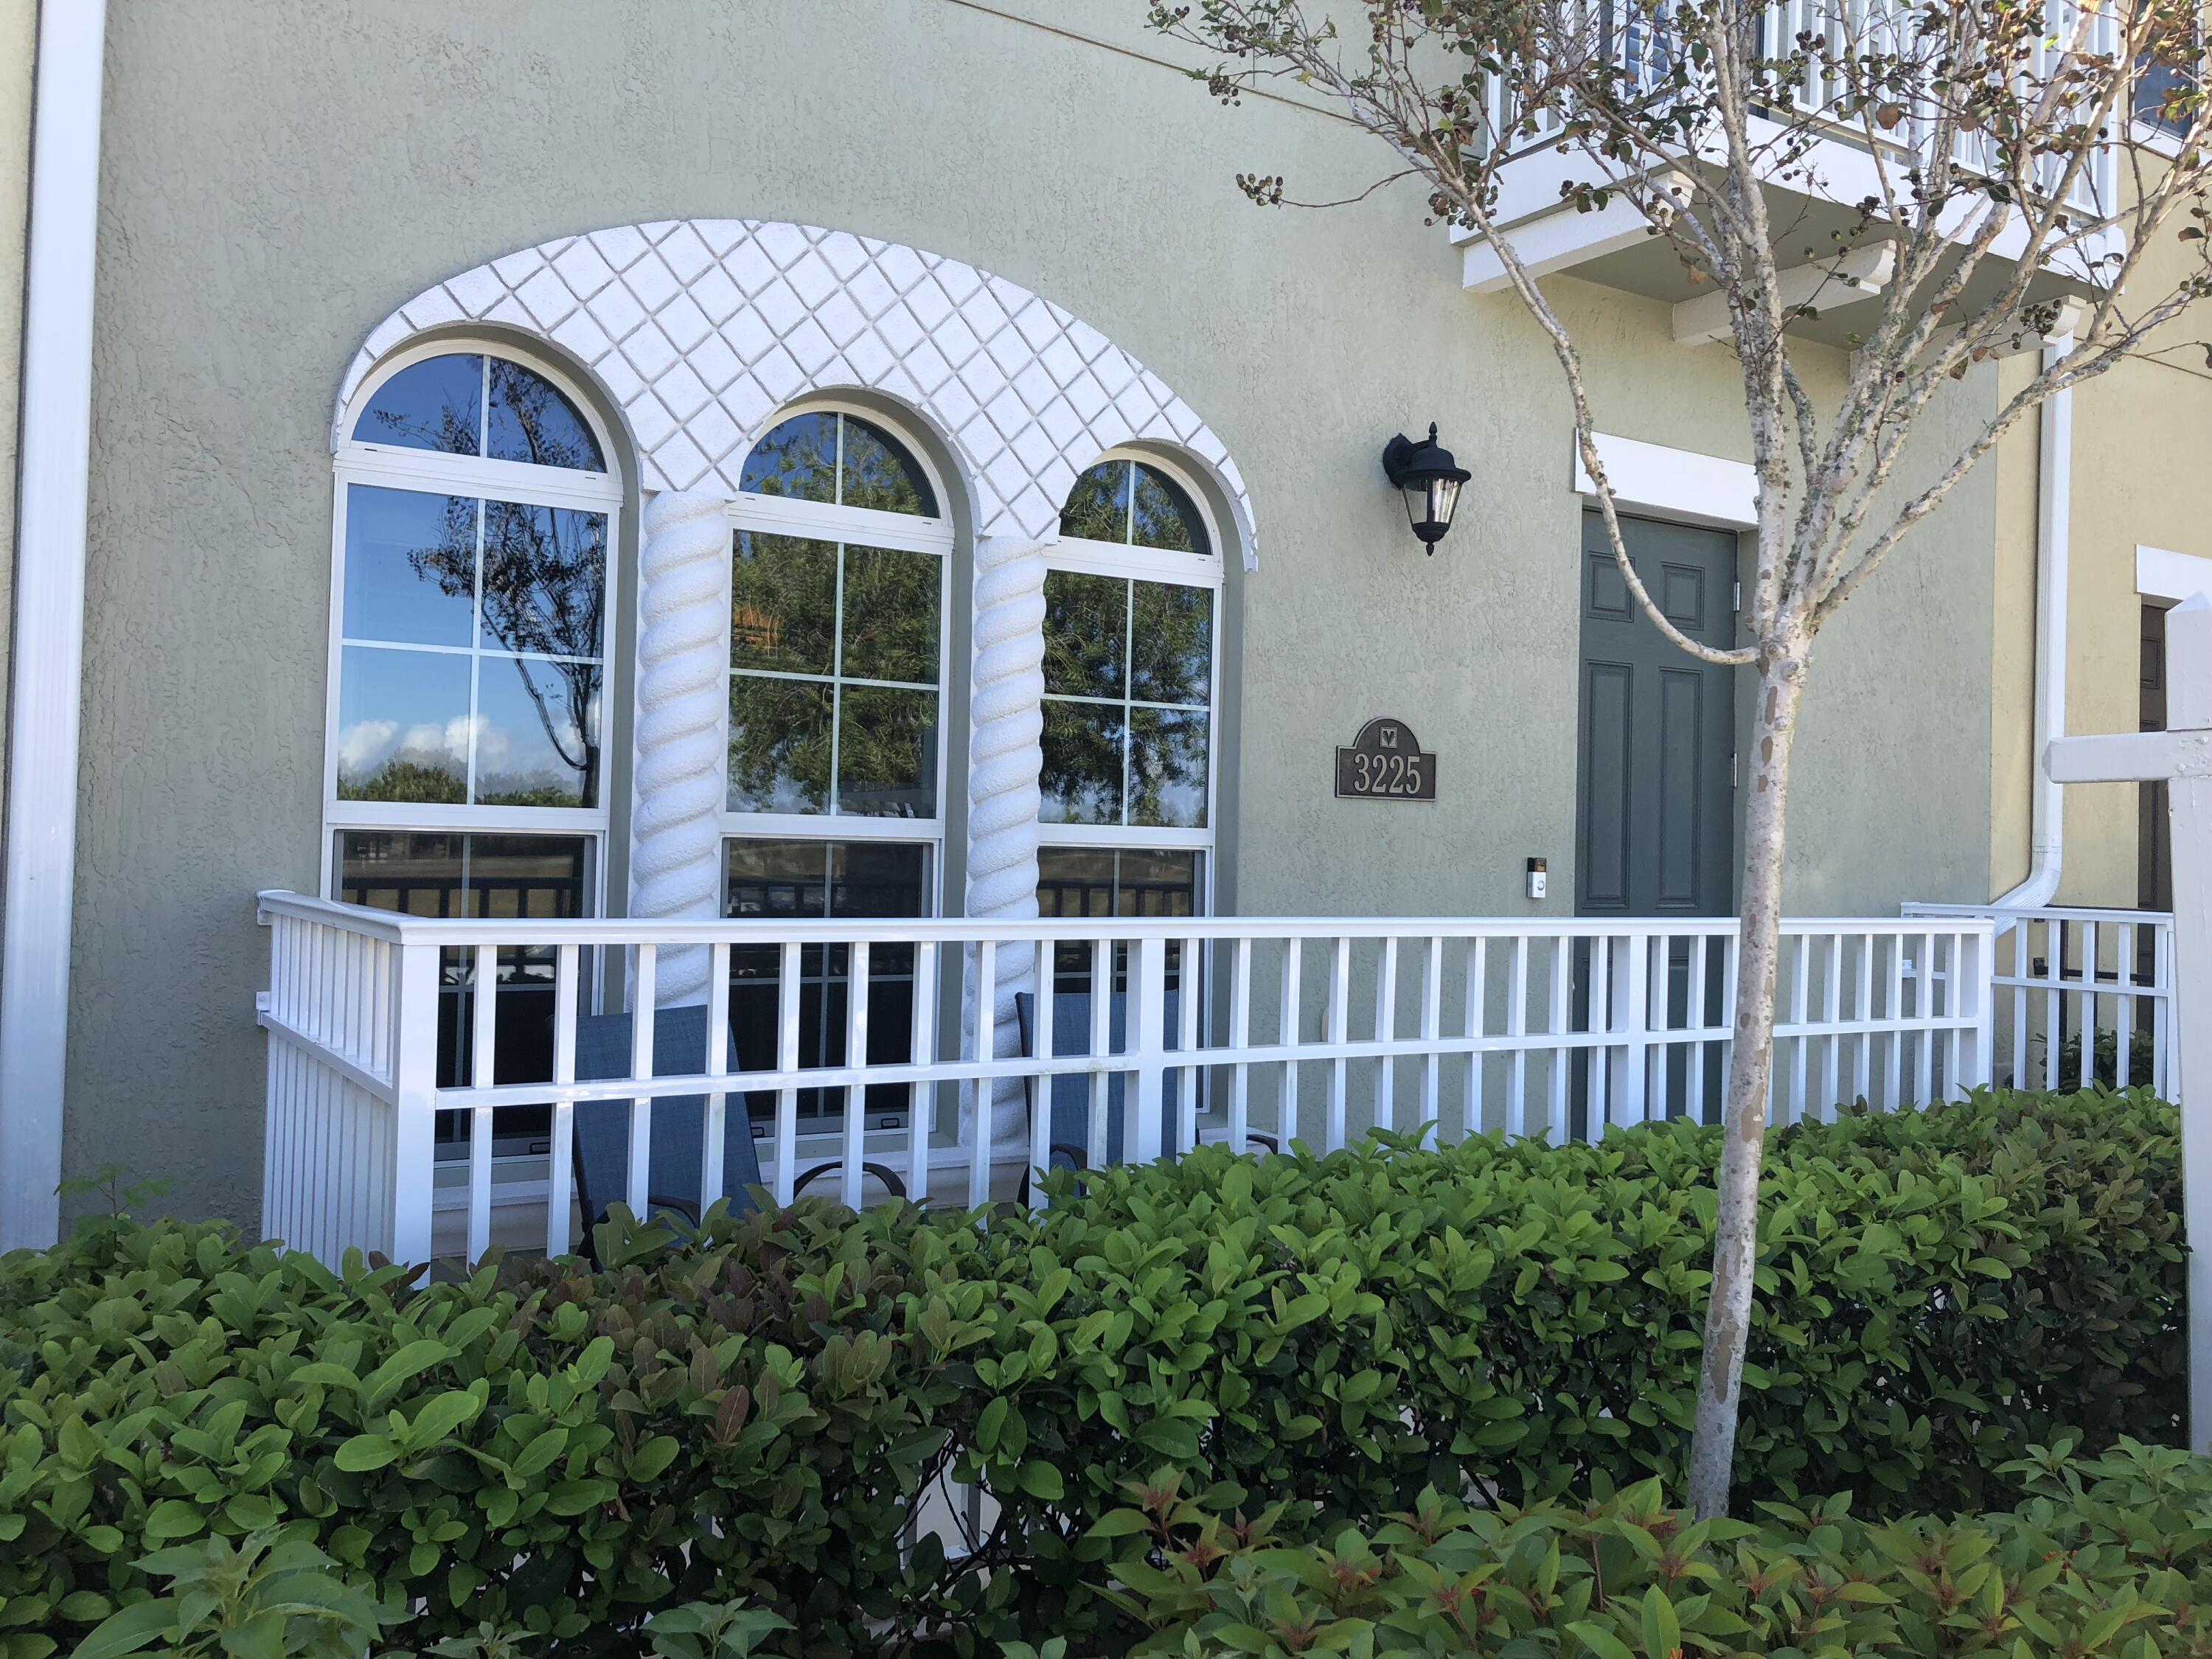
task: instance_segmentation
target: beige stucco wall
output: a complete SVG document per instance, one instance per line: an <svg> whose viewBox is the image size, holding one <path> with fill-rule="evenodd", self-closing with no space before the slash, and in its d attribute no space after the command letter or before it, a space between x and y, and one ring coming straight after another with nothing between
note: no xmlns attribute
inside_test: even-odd
<svg viewBox="0 0 2212 1659"><path fill-rule="evenodd" d="M2200 489L2207 440L2212 437L2212 374L2206 368L2201 310L2185 316L2149 343L2149 351L2081 386L2074 395L2066 729L2075 734L2136 731L2140 720L2140 606L2136 570L2138 544L2212 559L2212 524ZM1991 879L2000 892L2022 878L2027 870L2031 795L2038 434L2032 417L2001 442L1992 752ZM2064 799L2064 857L2057 902L2131 908L2137 900L2138 787L2112 784L2069 786ZM2167 238L2147 257L2130 286L2132 304L2147 304L2171 289L2199 260L2194 249ZM2033 374L2031 360L2002 366L2005 389L2018 390Z"/></svg>
<svg viewBox="0 0 2212 1659"><path fill-rule="evenodd" d="M265 957L252 892L317 882L331 487L326 432L339 373L374 324L431 282L561 233L684 215L790 218L905 242L1003 272L1090 321L1167 380L1223 437L1253 491L1261 568L1241 581L1241 740L1222 760L1237 805L1222 833L1242 911L1522 915L1522 859L1550 859L1553 913L1572 906L1579 501L1571 492L1565 403L1548 347L1506 298L1473 298L1410 188L1325 215L1249 208L1232 175L1260 166L1322 198L1363 187L1384 158L1339 120L1269 99L1225 112L1155 55L1135 3L1084 6L1081 30L1113 33L1116 52L960 0L544 0L478 9L441 0L123 0L112 9L100 277L80 888L67 1151L72 1170L111 1158L177 1178L180 1206L256 1213L262 1052L252 1012ZM1823 640L1801 751L1791 908L1881 912L1905 897L1978 899L1987 887L1991 474L1982 474ZM1746 453L1738 373L1725 351L1675 347L1661 307L1561 278L1559 301L1583 334L1603 428L1739 459ZM1401 716L1440 757L1441 802L1400 808L1330 799L1331 751L1376 714ZM1425 558L1378 471L1383 439L1433 419L1474 476L1449 540ZM1945 401L1946 424L1986 414L1990 386L1979 374ZM1025 3L1071 29L1066 8Z"/></svg>
<svg viewBox="0 0 2212 1659"><path fill-rule="evenodd" d="M0 0L0 459L4 459L5 472L0 475L0 688L7 685L11 634L5 619L11 617L15 553L21 331L36 27L37 0ZM5 766L0 763L0 811L4 811ZM0 736L0 755L4 755L4 736Z"/></svg>

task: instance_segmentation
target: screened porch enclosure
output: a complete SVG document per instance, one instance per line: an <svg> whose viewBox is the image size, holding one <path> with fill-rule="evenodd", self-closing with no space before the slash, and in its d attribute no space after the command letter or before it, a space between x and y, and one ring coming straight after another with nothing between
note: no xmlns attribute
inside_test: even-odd
<svg viewBox="0 0 2212 1659"><path fill-rule="evenodd" d="M330 1261L353 1246L410 1261L472 1260L492 1244L565 1253L611 1202L696 1215L718 1200L823 1194L856 1206L900 1193L941 1206L1043 1200L1036 1170L1154 1160L1216 1140L1261 1154L1297 1143L1333 1151L1376 1128L1446 1141L1483 1132L1569 1139L1661 1118L1714 1119L1729 1054L1735 925L1723 920L1269 919L1084 915L1023 922L762 916L702 922L410 918L283 892L261 898L272 945L264 1230ZM1987 916L1788 922L1772 1109L1778 1122L1824 1115L1857 1098L1886 1110L1958 1094L1990 1076L1993 924ZM707 959L708 1001L663 1007L653 989L691 951Z"/></svg>

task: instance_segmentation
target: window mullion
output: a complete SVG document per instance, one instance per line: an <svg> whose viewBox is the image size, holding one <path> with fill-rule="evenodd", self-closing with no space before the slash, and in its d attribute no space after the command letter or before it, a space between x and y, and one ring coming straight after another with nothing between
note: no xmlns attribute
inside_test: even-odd
<svg viewBox="0 0 2212 1659"><path fill-rule="evenodd" d="M1133 580L1125 581L1125 632L1122 698L1123 732L1121 745L1122 775L1120 823L1124 828L1130 826L1130 759L1133 743ZM1133 470L1132 475L1132 504L1133 501Z"/></svg>
<svg viewBox="0 0 2212 1659"><path fill-rule="evenodd" d="M483 607L485 526L488 504L481 498L476 501L476 526L470 680L469 732L465 799L471 806L477 805L477 756L480 727L482 641L483 635Z"/></svg>
<svg viewBox="0 0 2212 1659"><path fill-rule="evenodd" d="M833 653L831 666L831 740L827 817L840 817L840 781L842 722L843 600L847 546L842 540L836 544L836 566L833 602ZM842 416L839 416L840 490L842 487Z"/></svg>

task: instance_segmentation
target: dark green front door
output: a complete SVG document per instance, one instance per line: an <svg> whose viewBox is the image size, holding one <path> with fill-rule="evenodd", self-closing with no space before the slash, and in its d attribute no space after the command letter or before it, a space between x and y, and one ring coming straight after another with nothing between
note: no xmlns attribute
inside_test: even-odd
<svg viewBox="0 0 2212 1659"><path fill-rule="evenodd" d="M1665 637L1638 605L1618 568L1601 518L1593 511L1584 516L1582 557L1577 886L1577 914L1595 916L1711 915L1733 908L1735 700L1731 671L1695 659ZM1736 539L1731 533L1626 518L1621 524L1639 578L1672 623L1698 642L1725 647L1734 643Z"/></svg>

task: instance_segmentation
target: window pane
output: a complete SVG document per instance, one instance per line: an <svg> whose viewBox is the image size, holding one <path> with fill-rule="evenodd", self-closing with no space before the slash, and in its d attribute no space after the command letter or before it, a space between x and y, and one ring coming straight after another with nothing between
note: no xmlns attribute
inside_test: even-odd
<svg viewBox="0 0 2212 1659"><path fill-rule="evenodd" d="M1133 584L1131 695L1135 700L1206 707L1210 702L1212 594L1210 589L1139 581Z"/></svg>
<svg viewBox="0 0 2212 1659"><path fill-rule="evenodd" d="M490 360L489 393L489 432L487 453L492 459L575 470L605 471L601 450L587 422L569 399L544 378L517 363L495 357Z"/></svg>
<svg viewBox="0 0 2212 1659"><path fill-rule="evenodd" d="M562 920L579 918L588 913L586 879L588 842L585 837L522 835L474 835L467 837L468 875L474 915L501 919ZM550 986L554 950L514 953L526 965L542 954L544 976ZM525 972L524 977L538 977L535 970Z"/></svg>
<svg viewBox="0 0 2212 1659"><path fill-rule="evenodd" d="M1116 853L1109 848L1042 848L1038 854L1039 880L1038 895L1040 917L1097 917L1113 915Z"/></svg>
<svg viewBox="0 0 2212 1659"><path fill-rule="evenodd" d="M836 544L740 531L736 537L732 591L732 653L733 666L824 675L833 672L838 551Z"/></svg>
<svg viewBox="0 0 2212 1659"><path fill-rule="evenodd" d="M595 806L598 793L600 669L597 663L556 662L488 655L480 659L474 801L482 805L563 807Z"/></svg>
<svg viewBox="0 0 2212 1659"><path fill-rule="evenodd" d="M1116 824L1121 822L1123 715L1121 708L1048 700L1043 703L1042 822Z"/></svg>
<svg viewBox="0 0 2212 1659"><path fill-rule="evenodd" d="M469 730L470 656L348 646L342 652L338 748L338 796L349 799L457 804L465 801Z"/></svg>
<svg viewBox="0 0 2212 1659"><path fill-rule="evenodd" d="M1124 579L1063 571L1049 571L1045 580L1044 681L1048 694L1117 697L1124 695L1129 583Z"/></svg>
<svg viewBox="0 0 2212 1659"><path fill-rule="evenodd" d="M1208 720L1205 714L1137 708L1130 715L1129 823L1133 825L1202 829L1205 824Z"/></svg>
<svg viewBox="0 0 2212 1659"><path fill-rule="evenodd" d="M933 817L936 814L937 735L937 693L846 685L840 693L838 804L840 811L874 817Z"/></svg>
<svg viewBox="0 0 2212 1659"><path fill-rule="evenodd" d="M731 811L818 813L826 810L830 787L831 691L828 686L798 681L740 675L732 678L730 696L729 779L728 805Z"/></svg>
<svg viewBox="0 0 2212 1659"><path fill-rule="evenodd" d="M353 434L356 441L467 455L480 453L478 441L483 393L483 359L472 353L432 357L400 371L381 386L357 421Z"/></svg>
<svg viewBox="0 0 2212 1659"><path fill-rule="evenodd" d="M938 506L923 471L902 445L880 428L855 416L843 416L843 466L842 498L844 504L871 509L936 517Z"/></svg>
<svg viewBox="0 0 2212 1659"><path fill-rule="evenodd" d="M461 915L464 837L459 833L354 830L340 832L337 896L341 902L419 917L439 918Z"/></svg>
<svg viewBox="0 0 2212 1659"><path fill-rule="evenodd" d="M741 475L740 488L744 490L799 500L834 502L836 497L837 416L833 413L803 414L784 422L763 438L748 456Z"/></svg>
<svg viewBox="0 0 2212 1659"><path fill-rule="evenodd" d="M472 499L352 484L347 491L343 631L348 638L461 646L469 644L472 619L478 503Z"/></svg>
<svg viewBox="0 0 2212 1659"><path fill-rule="evenodd" d="M848 546L845 549L843 655L841 672L846 677L935 686L939 678L939 607L942 562L935 555Z"/></svg>
<svg viewBox="0 0 2212 1659"><path fill-rule="evenodd" d="M1129 916L1191 917L1198 914L1196 888L1197 852L1129 848L1120 852L1115 914Z"/></svg>
<svg viewBox="0 0 2212 1659"><path fill-rule="evenodd" d="M827 874L830 843L819 841L738 839L726 842L725 915L732 917L820 918L827 915Z"/></svg>
<svg viewBox="0 0 2212 1659"><path fill-rule="evenodd" d="M927 849L917 844L862 842L833 843L832 852L835 878L830 895L830 915L841 919L922 917L928 914L926 889ZM883 958L890 947L878 945L872 955L872 966L879 969L888 965ZM911 946L904 949L910 966Z"/></svg>
<svg viewBox="0 0 2212 1659"><path fill-rule="evenodd" d="M1187 493L1161 471L1139 463L1135 468L1136 477L1132 540L1137 546L1204 554L1210 550L1200 516Z"/></svg>
<svg viewBox="0 0 2212 1659"><path fill-rule="evenodd" d="M1125 459L1103 463L1083 474L1072 489L1063 511L1060 532L1064 536L1121 544L1127 542L1131 464Z"/></svg>
<svg viewBox="0 0 2212 1659"><path fill-rule="evenodd" d="M602 514L493 501L485 503L482 646L516 652L594 658L602 654L607 520Z"/></svg>

